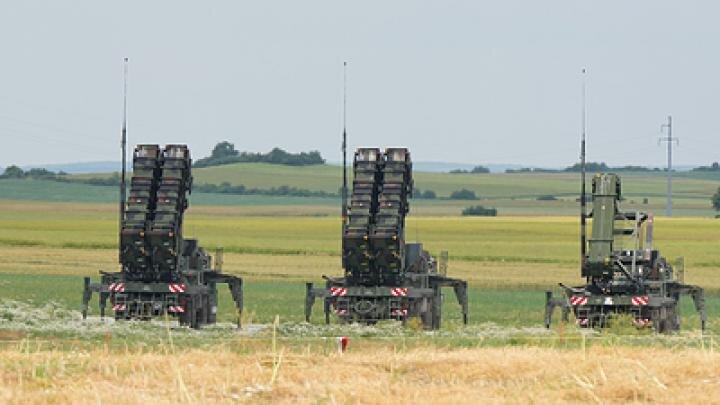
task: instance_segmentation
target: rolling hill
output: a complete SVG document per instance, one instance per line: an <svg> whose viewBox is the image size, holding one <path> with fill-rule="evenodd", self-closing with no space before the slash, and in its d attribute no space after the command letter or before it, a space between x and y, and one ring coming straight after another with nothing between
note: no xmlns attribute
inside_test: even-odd
<svg viewBox="0 0 720 405"><path fill-rule="evenodd" d="M578 175L574 173L522 173L458 174L423 172L414 172L415 186L422 190L434 190L440 198L436 200L414 199L413 213L423 215L458 215L462 208L475 204L497 207L502 215L571 215L577 212ZM240 163L228 165L195 169L193 173L195 184L216 184L227 183L262 189L284 186L338 194L341 178L341 167L332 165L302 166L288 166L259 163ZM7 180L0 180L0 199L11 200L68 201L113 203L117 197L117 188L34 180ZM284 213L292 212L293 207L303 206L304 214L330 215L336 211L338 199L332 198L240 195L194 193L191 197L192 205L257 206L258 212L275 215L279 206L285 207ZM720 176L714 173L681 172L676 174L673 185L676 215L710 216L714 214L710 206L710 196L720 187ZM659 214L664 213L666 178L662 172L622 173L625 209L651 210ZM463 188L473 190L481 199L477 201L447 200L450 193ZM110 174L77 174L70 177L80 179L106 177ZM536 201L540 196L554 196L556 201ZM276 207L263 211L262 206Z"/></svg>

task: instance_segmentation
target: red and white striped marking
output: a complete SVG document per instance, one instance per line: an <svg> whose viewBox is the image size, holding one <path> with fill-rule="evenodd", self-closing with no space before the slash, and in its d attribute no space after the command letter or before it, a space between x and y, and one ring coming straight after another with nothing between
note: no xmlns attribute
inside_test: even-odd
<svg viewBox="0 0 720 405"><path fill-rule="evenodd" d="M406 288L391 288L391 295L393 296L400 297L404 297L408 295L408 289Z"/></svg>
<svg viewBox="0 0 720 405"><path fill-rule="evenodd" d="M173 293L181 293L185 292L186 289L185 284L169 284L169 291Z"/></svg>
<svg viewBox="0 0 720 405"><path fill-rule="evenodd" d="M578 318L577 320L576 318L576 323L581 326L585 326L589 325L589 319L587 318Z"/></svg>
<svg viewBox="0 0 720 405"><path fill-rule="evenodd" d="M125 283L111 283L108 288L108 291L111 292L117 292L119 293L124 292L125 288Z"/></svg>
<svg viewBox="0 0 720 405"><path fill-rule="evenodd" d="M346 296L347 294L347 289L343 287L331 287L330 290L330 295L333 296Z"/></svg>
<svg viewBox="0 0 720 405"><path fill-rule="evenodd" d="M391 315L396 316L405 316L408 314L408 310L406 309L396 309L391 312Z"/></svg>
<svg viewBox="0 0 720 405"><path fill-rule="evenodd" d="M112 310L117 311L123 311L126 309L126 305L122 304L116 304L112 306Z"/></svg>
<svg viewBox="0 0 720 405"><path fill-rule="evenodd" d="M183 313L185 312L185 308L182 306L172 306L172 305L168 307L168 311L174 313Z"/></svg>
<svg viewBox="0 0 720 405"><path fill-rule="evenodd" d="M335 309L334 312L338 315L348 315L349 313L349 311L345 309Z"/></svg>
<svg viewBox="0 0 720 405"><path fill-rule="evenodd" d="M633 324L638 327L645 327L649 325L650 320L645 318L638 318L633 320Z"/></svg>
<svg viewBox="0 0 720 405"><path fill-rule="evenodd" d="M631 300L633 305L636 306L643 306L648 305L649 301L649 300L648 296L633 296Z"/></svg>
<svg viewBox="0 0 720 405"><path fill-rule="evenodd" d="M570 304L573 305L585 305L587 302L588 298L585 296L572 296L570 299Z"/></svg>

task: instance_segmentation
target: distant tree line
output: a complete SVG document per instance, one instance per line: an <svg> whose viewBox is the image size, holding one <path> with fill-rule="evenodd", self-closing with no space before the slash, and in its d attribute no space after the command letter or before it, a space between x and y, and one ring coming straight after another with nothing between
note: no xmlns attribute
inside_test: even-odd
<svg viewBox="0 0 720 405"><path fill-rule="evenodd" d="M266 163L299 166L324 164L325 160L318 151L314 151L297 153L290 153L277 147L266 153L241 152L235 149L234 144L224 141L217 144L213 149L210 156L198 160L194 162L194 166L198 168L223 165L235 163Z"/></svg>
<svg viewBox="0 0 720 405"><path fill-rule="evenodd" d="M558 170L550 169L538 168L534 168L524 167L526 168L512 169L507 169L506 168L505 173L556 173L560 171Z"/></svg>
<svg viewBox="0 0 720 405"><path fill-rule="evenodd" d="M423 191L417 188L413 189L413 197L417 199L440 199L463 200L475 200L479 199L479 198L474 191L466 189L457 190L452 192L448 197L438 197L435 191L427 189Z"/></svg>
<svg viewBox="0 0 720 405"><path fill-rule="evenodd" d="M662 171L665 169L655 168L651 168L643 166L630 165L613 167L608 166L605 162L586 162L586 171L591 172L610 172L608 171L617 172L657 172ZM579 162L571 166L567 167L562 171L566 172L581 172L581 163Z"/></svg>
<svg viewBox="0 0 720 405"><path fill-rule="evenodd" d="M33 168L26 171L15 165L11 165L6 168L2 174L0 174L0 179L53 179L67 175L66 173L61 171L56 173L43 168Z"/></svg>
<svg viewBox="0 0 720 405"><path fill-rule="evenodd" d="M206 183L193 185L193 191L204 193L244 195L261 195L284 196L311 197L336 197L340 195L339 193L330 193L323 191L315 191L284 185L267 189L247 187L243 185L232 185L228 182L224 182L218 185ZM87 178L80 178L67 176L65 172L53 172L46 169L32 169L25 171L15 165L7 167L4 172L0 175L0 179L24 179L29 180L33 179L54 181L68 183L85 184L95 186L119 186L121 181L120 174L116 172L107 177ZM129 176L126 182L130 182Z"/></svg>
<svg viewBox="0 0 720 405"><path fill-rule="evenodd" d="M462 169L458 169L450 170L449 173L454 174L465 174L470 173L474 174L481 173L490 173L490 171L487 167L481 166L475 166L473 169L469 170Z"/></svg>
<svg viewBox="0 0 720 405"><path fill-rule="evenodd" d="M604 162L586 162L586 171L591 173L602 172L657 172L666 171L666 169L656 168L651 168L643 166L631 165L611 167ZM526 167L518 169L506 169L504 173L551 173L574 172L579 172L582 170L580 161L563 169L550 169Z"/></svg>
<svg viewBox="0 0 720 405"><path fill-rule="evenodd" d="M323 191L317 191L305 189L284 185L267 189L255 188L247 187L243 185L232 185L228 182L224 182L218 185L207 183L194 185L193 190L197 192L204 193L243 195L258 195L281 196L310 197L339 197L340 193L331 193Z"/></svg>
<svg viewBox="0 0 720 405"><path fill-rule="evenodd" d="M720 163L714 161L711 165L707 166L703 166L697 167L692 169L692 171L697 172L720 172Z"/></svg>
<svg viewBox="0 0 720 405"><path fill-rule="evenodd" d="M660 168L656 167L652 168L644 166L632 165L619 166L613 167L609 166L604 162L586 162L586 170L589 172L666 172L668 168ZM544 173L569 172L581 172L581 165L579 162L562 170L534 168L508 169L505 170L506 173L517 173L540 172ZM714 162L707 166L701 166L691 169L692 172L720 172L720 162Z"/></svg>

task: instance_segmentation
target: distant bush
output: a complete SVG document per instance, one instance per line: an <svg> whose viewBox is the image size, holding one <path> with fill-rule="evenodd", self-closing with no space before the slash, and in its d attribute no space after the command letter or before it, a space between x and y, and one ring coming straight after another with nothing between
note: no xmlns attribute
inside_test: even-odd
<svg viewBox="0 0 720 405"><path fill-rule="evenodd" d="M427 190L423 191L422 190L418 188L414 188L413 191L413 198L420 199L433 199L437 198L437 196L435 192L431 190Z"/></svg>
<svg viewBox="0 0 720 405"><path fill-rule="evenodd" d="M713 208L717 211L720 211L720 188L718 188L718 189L714 195L713 195L711 200Z"/></svg>
<svg viewBox="0 0 720 405"><path fill-rule="evenodd" d="M430 190L427 190L422 193L422 197L420 198L427 199L436 199L437 197L436 193L434 191Z"/></svg>
<svg viewBox="0 0 720 405"><path fill-rule="evenodd" d="M298 166L324 164L325 161L318 151L314 151L297 153L289 153L282 149L276 147L267 153L240 152L235 149L234 144L225 141L217 144L213 149L210 156L194 162L194 166L198 168L223 165L235 163L266 163Z"/></svg>
<svg viewBox="0 0 720 405"><path fill-rule="evenodd" d="M472 174L483 173L490 173L490 171L487 167L481 166L475 166L474 168L470 170L460 169L456 169L449 171L449 173L453 174L474 173Z"/></svg>
<svg viewBox="0 0 720 405"><path fill-rule="evenodd" d="M474 191L466 189L460 189L462 190L453 191L450 195L449 199L462 200L477 200L478 198L475 193Z"/></svg>
<svg viewBox="0 0 720 405"><path fill-rule="evenodd" d="M462 210L461 214L464 216L497 216L497 208L486 208L480 205L476 206L471 206L466 208Z"/></svg>
<svg viewBox="0 0 720 405"><path fill-rule="evenodd" d="M556 201L557 199L555 196L551 195L541 195L536 198L536 200L541 201Z"/></svg>

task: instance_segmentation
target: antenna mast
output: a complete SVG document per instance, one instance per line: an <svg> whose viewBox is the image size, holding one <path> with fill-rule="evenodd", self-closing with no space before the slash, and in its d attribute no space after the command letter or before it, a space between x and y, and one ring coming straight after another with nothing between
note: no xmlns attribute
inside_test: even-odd
<svg viewBox="0 0 720 405"><path fill-rule="evenodd" d="M128 73L128 59L126 56L123 61L123 113L121 135L122 165L121 169L120 188L119 213L119 233L121 233L123 222L126 197L126 161L127 153L126 155L127 133L127 105Z"/></svg>
<svg viewBox="0 0 720 405"><path fill-rule="evenodd" d="M580 156L581 162L581 189L580 193L581 209L580 216L581 252L581 271L584 265L586 256L586 201L586 118L587 114L586 101L586 69L582 68L582 98L581 141L581 152Z"/></svg>
<svg viewBox="0 0 720 405"><path fill-rule="evenodd" d="M667 124L661 125L661 131L667 128L667 137L660 138L659 142L667 142L667 202L666 213L668 217L672 217L672 148L673 142L679 143L679 139L672 136L672 117L668 115L667 120Z"/></svg>
<svg viewBox="0 0 720 405"><path fill-rule="evenodd" d="M341 209L343 233L346 225L348 211L347 208L347 141L346 118L347 90L347 62L343 62L343 129L342 142L343 164L342 195L341 202L342 206Z"/></svg>

